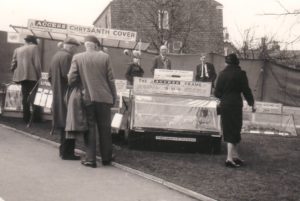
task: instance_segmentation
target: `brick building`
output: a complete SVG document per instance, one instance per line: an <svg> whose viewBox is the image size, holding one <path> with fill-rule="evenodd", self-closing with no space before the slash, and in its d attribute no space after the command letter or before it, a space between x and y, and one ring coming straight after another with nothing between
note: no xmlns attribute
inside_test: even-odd
<svg viewBox="0 0 300 201"><path fill-rule="evenodd" d="M151 43L150 49L157 50L160 45L167 41L170 52L177 53L189 53L212 52L224 54L223 27L223 16L222 5L216 1L212 0L163 0L159 1L139 0L112 0L110 3L94 22L94 26L106 28L118 29L136 31L138 40Z"/></svg>

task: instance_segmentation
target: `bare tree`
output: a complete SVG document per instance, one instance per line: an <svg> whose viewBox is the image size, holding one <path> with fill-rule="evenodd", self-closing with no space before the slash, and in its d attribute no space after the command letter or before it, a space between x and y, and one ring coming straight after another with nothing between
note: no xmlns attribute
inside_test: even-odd
<svg viewBox="0 0 300 201"><path fill-rule="evenodd" d="M132 4L132 10L134 10L134 14L137 22L136 27L138 27L139 32L143 35L144 39L151 42L153 46L158 51L161 44L168 44L179 38L182 43L179 52L188 52L188 43L191 32L198 28L199 16L198 18L197 12L199 12L200 6L199 1L191 0L187 3L186 1L180 0L135 0ZM148 24L145 27L145 21Z"/></svg>
<svg viewBox="0 0 300 201"><path fill-rule="evenodd" d="M267 16L292 16L299 17L300 15L300 10L299 8L295 9L292 11L291 11L288 9L282 4L280 0L276 0L276 1L282 9L284 11L280 13L266 13L260 14L258 15ZM297 35L295 38L291 39L291 41L286 42L287 45L292 44L296 42L300 41L300 35ZM298 22L296 18L296 22L291 26L289 31L291 31L296 24L299 24L299 20Z"/></svg>

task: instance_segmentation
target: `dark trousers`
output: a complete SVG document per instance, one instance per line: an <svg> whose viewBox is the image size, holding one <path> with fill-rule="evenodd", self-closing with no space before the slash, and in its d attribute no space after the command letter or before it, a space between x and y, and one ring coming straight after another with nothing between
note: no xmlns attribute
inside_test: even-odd
<svg viewBox="0 0 300 201"><path fill-rule="evenodd" d="M75 143L75 139L66 139L66 133L62 127L60 130L60 145L59 150L60 156L64 158L65 157L73 156L74 155Z"/></svg>
<svg viewBox="0 0 300 201"><path fill-rule="evenodd" d="M23 112L23 120L27 123L29 123L31 117L30 106L32 106L33 110L32 119L35 121L40 121L41 119L41 107L33 105L35 94L35 92L33 92L32 96L29 97L30 93L34 88L37 83L37 81L35 81L25 80L20 83L21 85L22 98Z"/></svg>
<svg viewBox="0 0 300 201"><path fill-rule="evenodd" d="M90 105L86 106L87 117L88 123L88 134L84 135L84 140L86 148L86 161L90 161L95 162L96 160L96 142L97 136L96 137L97 129L98 127L99 143L99 148L102 160L103 161L112 161L112 148L111 125L111 104L102 103L94 102Z"/></svg>

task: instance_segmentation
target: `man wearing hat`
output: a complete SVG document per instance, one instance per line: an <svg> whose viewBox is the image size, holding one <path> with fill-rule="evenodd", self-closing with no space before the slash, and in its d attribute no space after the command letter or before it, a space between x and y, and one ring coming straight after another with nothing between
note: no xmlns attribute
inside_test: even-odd
<svg viewBox="0 0 300 201"><path fill-rule="evenodd" d="M73 58L70 70L68 76L68 80L70 85L79 81L83 87L82 93L88 121L88 133L85 137L84 141L87 148L85 158L82 162L83 165L90 167L97 167L96 158L96 125L98 129L100 150L103 165L110 165L112 160L112 148L111 125L111 108L116 100L116 87L114 81L114 76L109 55L103 51L99 51L100 45L100 41L94 36L90 35L85 37L85 41L84 43L86 51L82 53L76 54Z"/></svg>
<svg viewBox="0 0 300 201"><path fill-rule="evenodd" d="M51 61L49 72L49 79L53 92L52 115L53 116L52 121L52 127L59 129L60 135L60 142L61 144L59 150L60 157L65 160L78 160L81 158L74 154L75 143L75 139L66 139L65 127L66 125L66 117L67 109L66 104L64 101L64 97L66 93L68 85L68 80L67 75L69 71L71 64L72 58L75 53L77 48L81 44L74 38L69 37L64 40L61 48L53 57Z"/></svg>
<svg viewBox="0 0 300 201"><path fill-rule="evenodd" d="M37 38L31 35L27 35L24 39L26 41L24 45L14 50L13 56L11 64L11 71L13 72L13 76L12 80L17 83L21 84L22 99L23 111L23 119L25 123L29 123L30 119L39 120L40 116L38 116L40 113L40 107L33 105L33 102L35 93L32 93L33 96L29 98L30 94L35 87L37 83L41 76L41 65L40 56L37 44ZM33 114L31 114L30 109L31 104L33 108ZM33 118L30 116L33 115Z"/></svg>

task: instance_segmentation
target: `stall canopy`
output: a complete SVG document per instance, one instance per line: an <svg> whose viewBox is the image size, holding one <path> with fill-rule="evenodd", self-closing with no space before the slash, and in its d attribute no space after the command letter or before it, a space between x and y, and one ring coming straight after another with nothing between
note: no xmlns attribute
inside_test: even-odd
<svg viewBox="0 0 300 201"><path fill-rule="evenodd" d="M51 22L44 20L40 20L28 19L28 26L26 27L10 25L18 34L23 35L33 35L39 38L54 40L63 40L67 37L75 37L78 41L83 42L85 36L90 34L96 36L104 46L108 47L112 47L128 49L134 49L144 51L149 47L149 43L146 43L136 40L137 33L132 31L120 30L86 26L69 24L63 23Z"/></svg>

